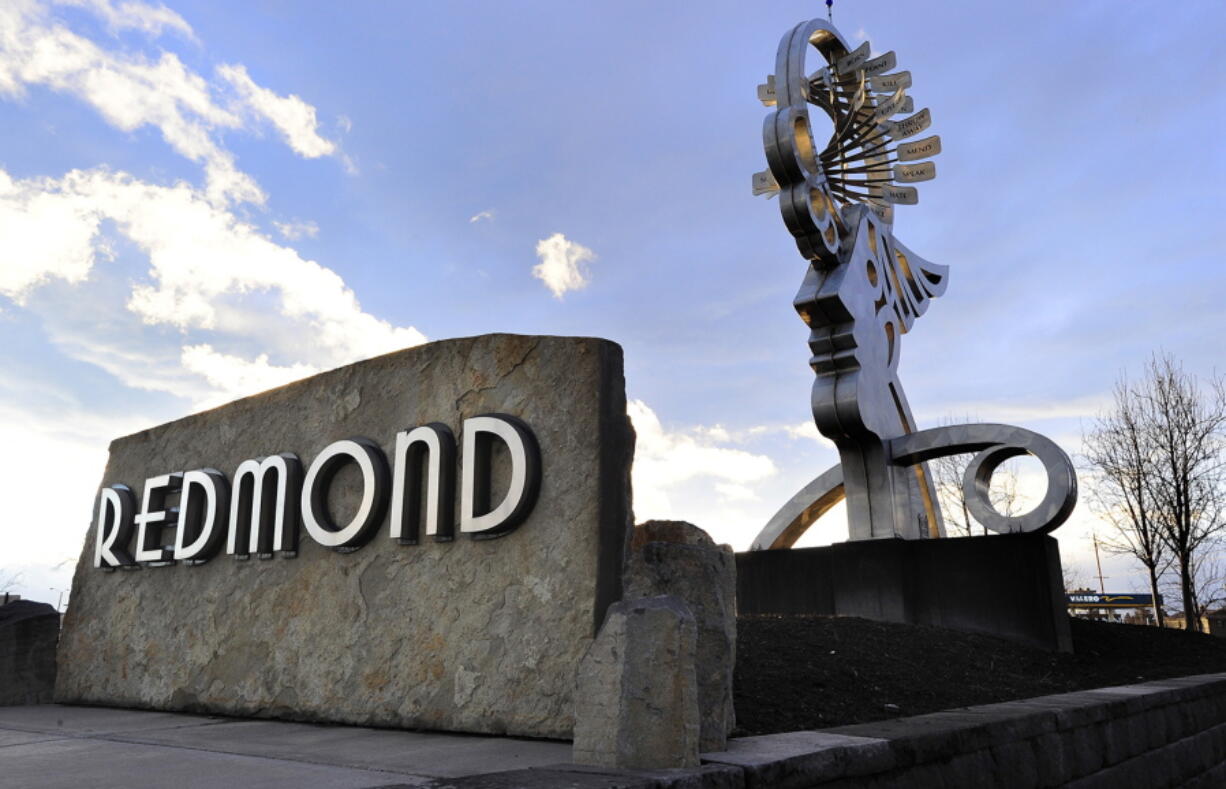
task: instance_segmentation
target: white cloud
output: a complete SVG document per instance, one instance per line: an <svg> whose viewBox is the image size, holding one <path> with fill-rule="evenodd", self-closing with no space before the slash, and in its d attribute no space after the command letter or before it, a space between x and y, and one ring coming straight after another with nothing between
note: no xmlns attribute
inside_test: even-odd
<svg viewBox="0 0 1226 789"><path fill-rule="evenodd" d="M948 422L950 414L961 415L972 415L972 421L997 422L1009 423L1061 419L1091 418L1102 412L1111 405L1111 393L1098 393L1081 397L1044 402L974 401L950 404L943 410L944 416L937 415L929 409L920 416L933 422Z"/></svg>
<svg viewBox="0 0 1226 789"><path fill-rule="evenodd" d="M829 439L821 435L817 428L816 423L811 419L792 425L784 426L784 430L789 437L795 439L804 439L811 440L828 447L833 447L834 443Z"/></svg>
<svg viewBox="0 0 1226 789"><path fill-rule="evenodd" d="M717 424L712 426L701 426L694 428L694 433L706 441L720 443L728 443L734 440L733 435L722 425Z"/></svg>
<svg viewBox="0 0 1226 789"><path fill-rule="evenodd" d="M732 430L720 424L709 426L699 426L692 429L693 435L701 440L717 443L729 443L740 444L779 435L784 435L793 440L810 440L827 447L834 448L834 443L820 434L812 419L793 424L763 424Z"/></svg>
<svg viewBox="0 0 1226 789"><path fill-rule="evenodd" d="M86 277L92 264L97 221L89 203L61 193L53 182L41 180L17 184L4 171L0 172L0 293L20 304L32 288L55 278L76 284Z"/></svg>
<svg viewBox="0 0 1226 789"><path fill-rule="evenodd" d="M238 356L218 352L208 344L183 347L181 359L183 369L203 376L215 390L210 399L198 404L198 408L223 404L237 398L256 392L264 391L317 373L322 370L311 365L298 363L287 366L271 365L267 354L261 354L251 361Z"/></svg>
<svg viewBox="0 0 1226 789"><path fill-rule="evenodd" d="M213 102L206 80L188 70L174 54L165 52L154 62L141 55L112 54L50 19L43 8L20 0L0 6L0 94L22 96L27 85L41 85L57 91L72 94L92 105L108 123L126 132L148 125L158 128L167 144L184 157L203 164L210 198L218 201L235 200L262 203L265 197L252 178L237 169L233 155L217 144L210 134L213 128L237 128L241 119Z"/></svg>
<svg viewBox="0 0 1226 789"><path fill-rule="evenodd" d="M319 232L319 226L313 221L305 220L296 220L289 222L280 222L274 221L273 224L277 231L285 238L289 240L298 240L304 238L316 238Z"/></svg>
<svg viewBox="0 0 1226 789"><path fill-rule="evenodd" d="M484 210L470 217L469 222L472 223L476 223L482 221L492 221L495 213L491 210ZM539 244L538 249L539 251Z"/></svg>
<svg viewBox="0 0 1226 789"><path fill-rule="evenodd" d="M306 158L315 158L336 152L337 145L319 135L315 108L296 95L282 97L270 90L259 86L250 77L243 65L221 65L217 70L219 75L233 86L249 109L270 122L280 131L293 151Z"/></svg>
<svg viewBox="0 0 1226 789"><path fill-rule="evenodd" d="M154 36L160 35L164 30L173 30L190 39L194 39L194 34L189 24L178 14L161 4L154 5L130 0L116 4L110 0L52 0L58 5L86 8L102 19L112 31L132 29Z"/></svg>
<svg viewBox="0 0 1226 789"><path fill-rule="evenodd" d="M68 393L24 380L0 385L0 433L9 446L22 448L19 452L0 453L0 479L5 480L4 528L0 528L0 577L8 573L21 574L15 591L30 599L55 603L61 589L68 589L92 514L93 498L106 463L108 442L149 426L148 422L136 415L105 416L84 407ZM29 397L33 387L43 407L22 407L11 402Z"/></svg>
<svg viewBox="0 0 1226 789"><path fill-rule="evenodd" d="M7 299L43 319L42 327L55 350L109 372L137 401L136 390L171 393L198 409L274 386L323 369L425 341L416 328L395 326L366 312L338 274L271 239L245 218L243 203L262 205L266 196L220 141L223 131L249 131L256 123L271 122L297 154L310 158L334 153L350 169L349 160L317 132L316 110L296 95L282 97L255 84L241 66L225 66L209 81L167 51L153 58L137 52L112 51L72 31L54 13L57 4L92 12L112 32L131 29L152 37L171 32L193 39L188 22L165 6L131 0L1 0L0 5L0 99L21 99L32 86L73 96L92 106L109 125L128 133L145 127L157 130L171 150L203 167L203 185L150 183L102 166L51 177L15 178L0 168L0 306ZM110 439L149 426L149 412L107 419L62 390L40 391L38 383L16 373L0 380L0 435L23 451L0 458L0 475L17 495L6 498L0 540L0 569L24 572L22 593L47 600L47 586L67 587L92 511L92 500ZM316 234L314 222L272 223L290 240ZM47 501L69 517L46 518ZM132 273L131 264L146 262L147 274ZM156 414L180 411L177 403Z"/></svg>
<svg viewBox="0 0 1226 789"><path fill-rule="evenodd" d="M112 52L75 33L51 16L49 7L24 0L14 0L0 4L0 95L22 97L27 86L36 85L75 96L93 106L109 124L127 133L146 126L156 128L174 151L203 166L207 194L212 201L263 203L266 197L252 177L237 168L234 155L217 141L218 130L245 128L247 114L266 119L278 128L294 151L309 158L337 152L335 144L317 135L314 108L296 96L281 97L253 82L241 65L219 67L218 73L242 99L233 107L224 107L213 95L221 90L185 66L175 54L164 51L155 61L139 53ZM69 4L92 10L113 28L132 28L154 35L168 28L190 35L191 29L182 18L164 7L134 2L113 3L108 0L70 0Z"/></svg>
<svg viewBox="0 0 1226 789"><path fill-rule="evenodd" d="M566 292L584 288L589 284L590 278L587 264L596 259L595 253L590 249L567 239L560 233L556 233L545 239L538 241L536 248L536 253L541 262L532 268L533 276L543 281L556 298L561 299Z"/></svg>
<svg viewBox="0 0 1226 789"><path fill-rule="evenodd" d="M132 283L126 301L113 306L118 311L126 310L148 325L174 328L183 333L205 331L232 344L256 340L288 361L274 366L266 355L245 361L225 351L184 351L184 371L203 377L215 393L248 394L258 386L424 342L425 336L415 328L394 326L363 311L356 297L335 272L269 239L228 209L211 202L205 194L183 183L168 187L142 182L128 175L101 170L73 171L60 179L14 179L0 169L0 232L0 252L0 294L21 303L36 288L55 279L81 283L101 261L107 261L104 221L123 239L149 258L149 279ZM199 393L164 369L166 358L147 359L138 347L118 348L92 347L84 357L109 370L131 385L168 391L200 401ZM223 369L233 376L231 385L221 383ZM79 338L74 343L102 343L101 339ZM163 368L153 379L145 370Z"/></svg>
<svg viewBox="0 0 1226 789"><path fill-rule="evenodd" d="M749 486L733 482L721 482L715 484L715 490L724 501L733 502L740 502L753 501L758 499L756 492Z"/></svg>
<svg viewBox="0 0 1226 789"><path fill-rule="evenodd" d="M757 498L751 485L774 475L778 469L769 457L739 449L716 446L727 433L699 427L680 431L666 430L653 410L640 400L630 400L628 410L637 435L635 456L632 474L635 516L638 521L654 518L686 517L684 513L675 512L669 495L682 483L704 478L711 481L719 497L727 501L743 501Z"/></svg>
<svg viewBox="0 0 1226 789"><path fill-rule="evenodd" d="M215 403L217 393L207 381L197 375L186 374L182 367L182 354L178 339L173 336L160 344L156 338L140 333L140 327L124 323L111 314L108 321L120 323L119 332L100 332L90 327L56 327L48 332L50 342L70 358L86 362L106 372L129 389L151 392L163 392L188 401L190 407L200 409ZM100 305L103 314L123 311L123 304ZM72 303L67 308L73 309L78 304Z"/></svg>

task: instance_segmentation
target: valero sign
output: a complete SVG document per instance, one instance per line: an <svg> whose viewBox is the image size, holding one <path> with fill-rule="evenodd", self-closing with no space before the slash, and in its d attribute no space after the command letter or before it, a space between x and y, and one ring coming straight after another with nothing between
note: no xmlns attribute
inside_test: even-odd
<svg viewBox="0 0 1226 789"><path fill-rule="evenodd" d="M1147 608L1153 605L1152 595L1148 594L1118 593L1083 593L1079 592L1067 594L1067 604L1069 608ZM1159 597L1159 605L1163 601Z"/></svg>

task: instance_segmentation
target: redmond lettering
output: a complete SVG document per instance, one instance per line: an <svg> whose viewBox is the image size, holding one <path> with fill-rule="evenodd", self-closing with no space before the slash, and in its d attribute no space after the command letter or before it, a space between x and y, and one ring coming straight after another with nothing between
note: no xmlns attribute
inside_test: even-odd
<svg viewBox="0 0 1226 789"><path fill-rule="evenodd" d="M454 502L456 486L456 437L447 426L436 422L402 431L396 434L392 468L378 443L363 437L346 438L327 445L305 470L297 455L287 452L239 462L231 482L221 470L207 468L162 474L145 480L139 511L133 489L120 483L99 492L93 567L105 570L204 564L223 551L239 560L297 557L300 526L318 544L345 553L356 551L371 540L391 507L390 538L403 545L416 545L421 535L443 543L454 539ZM540 448L531 429L519 418L493 412L464 420L459 531L475 539L490 539L510 533L526 520L535 505L541 482ZM357 466L362 494L356 510L346 524L335 523L328 504L333 479L343 467ZM510 466L509 483L500 503L491 503L495 442L506 448ZM175 529L173 544L162 536L166 529ZM179 495L178 506L167 505L168 496ZM134 533L137 540L135 554L129 550Z"/></svg>

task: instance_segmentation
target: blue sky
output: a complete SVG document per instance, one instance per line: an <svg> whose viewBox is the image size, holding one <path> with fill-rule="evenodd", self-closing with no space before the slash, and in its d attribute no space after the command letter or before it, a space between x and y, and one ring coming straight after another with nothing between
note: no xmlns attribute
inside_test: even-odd
<svg viewBox="0 0 1226 789"><path fill-rule="evenodd" d="M778 38L797 21L825 13L821 2L244 3L9 0L0 9L0 432L9 448L0 462L0 572L21 572L17 592L46 599L69 584L111 438L323 369L417 342L496 331L604 336L622 344L640 444L635 474L637 515L689 519L742 549L779 504L837 458L809 425L806 329L789 306L805 270L773 203L749 195L750 174L764 167L755 87L772 69ZM1218 53L1225 14L1219 2L839 3L834 21L850 40L867 39L913 73L916 107L930 106L944 149L918 206L899 208L895 234L916 253L951 268L950 287L903 340L901 376L921 425L962 416L1026 425L1078 452L1082 429L1106 403L1115 378L1161 348L1203 375L1218 366L1224 328L1220 187L1226 181L1224 69ZM1066 562L1090 576L1093 517L1084 505L1059 535ZM1125 559L1107 560L1108 586L1138 590L1144 583ZM820 542L842 538L834 521L814 532Z"/></svg>

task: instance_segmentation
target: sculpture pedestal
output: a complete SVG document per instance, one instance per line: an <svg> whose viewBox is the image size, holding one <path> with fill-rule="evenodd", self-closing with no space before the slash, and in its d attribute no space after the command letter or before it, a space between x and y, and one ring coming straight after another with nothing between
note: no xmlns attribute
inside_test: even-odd
<svg viewBox="0 0 1226 789"><path fill-rule="evenodd" d="M1073 651L1064 594L1058 542L1046 535L1020 534L928 540L864 540L816 548L756 551L737 554L737 601L739 614L811 614L857 616L874 620L924 624L994 635L1054 651Z"/></svg>

